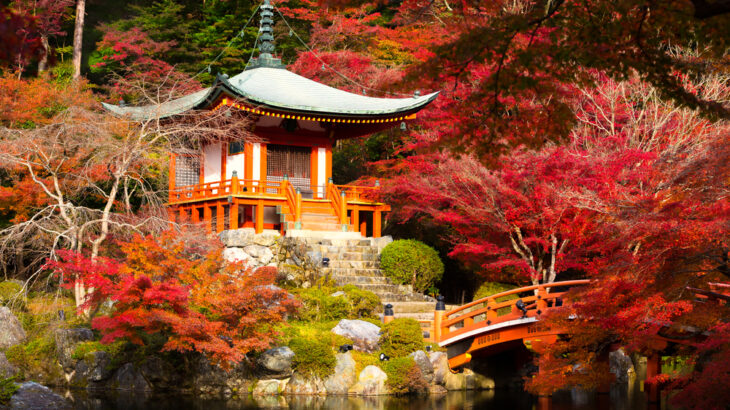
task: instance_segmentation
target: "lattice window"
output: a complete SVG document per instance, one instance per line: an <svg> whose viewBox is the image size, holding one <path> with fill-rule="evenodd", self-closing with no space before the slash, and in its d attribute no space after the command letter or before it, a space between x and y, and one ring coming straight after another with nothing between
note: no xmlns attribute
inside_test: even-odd
<svg viewBox="0 0 730 410"><path fill-rule="evenodd" d="M175 186L180 187L199 184L200 168L200 158L196 156L186 156L178 155L175 160Z"/></svg>
<svg viewBox="0 0 730 410"><path fill-rule="evenodd" d="M282 181L284 174L288 176L289 180L295 188L300 188L306 197L308 193L311 193L311 147L305 147L282 145L267 145L267 152L266 156L267 168L267 180L274 181Z"/></svg>

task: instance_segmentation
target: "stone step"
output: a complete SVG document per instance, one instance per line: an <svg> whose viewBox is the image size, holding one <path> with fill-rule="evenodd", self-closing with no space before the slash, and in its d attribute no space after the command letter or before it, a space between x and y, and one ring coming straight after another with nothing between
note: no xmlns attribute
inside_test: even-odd
<svg viewBox="0 0 730 410"><path fill-rule="evenodd" d="M376 253L345 252L344 252L336 254L323 254L323 256L328 257L332 260L347 261L379 261L379 255Z"/></svg>
<svg viewBox="0 0 730 410"><path fill-rule="evenodd" d="M352 275L361 276L374 276L383 277L381 269L369 268L330 268L329 270L331 277Z"/></svg>
<svg viewBox="0 0 730 410"><path fill-rule="evenodd" d="M435 308L436 302L435 300L431 301L411 301L407 302L383 299L381 301L383 305L390 303L393 304L394 315L409 313L422 313L432 315ZM456 305L446 305L447 311L457 307Z"/></svg>
<svg viewBox="0 0 730 410"><path fill-rule="evenodd" d="M377 254L379 253L377 248L370 246L335 246L321 245L319 246L310 246L309 250L328 254L337 255L345 252L349 252L371 254Z"/></svg>
<svg viewBox="0 0 730 410"><path fill-rule="evenodd" d="M416 293L403 293L381 292L375 292L383 302L383 303L404 302L428 302L429 297L428 296ZM435 305L435 302L432 303Z"/></svg>
<svg viewBox="0 0 730 410"><path fill-rule="evenodd" d="M331 257L330 260L329 267L335 269L375 269L379 270L379 262L375 261L351 261L333 260ZM323 255L324 258L329 256Z"/></svg>
<svg viewBox="0 0 730 410"><path fill-rule="evenodd" d="M383 284L390 285L394 283L388 278L380 276L366 276L352 275L350 276L336 276L332 278L335 283L339 286L342 286L348 284L354 284L359 286L361 284Z"/></svg>

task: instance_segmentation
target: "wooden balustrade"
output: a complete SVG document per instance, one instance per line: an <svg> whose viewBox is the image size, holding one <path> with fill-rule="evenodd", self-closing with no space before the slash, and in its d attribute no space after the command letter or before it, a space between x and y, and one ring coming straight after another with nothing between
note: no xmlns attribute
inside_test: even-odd
<svg viewBox="0 0 730 410"><path fill-rule="evenodd" d="M443 341L475 329L525 317L538 317L549 309L560 304L559 299L567 292L549 292L550 288L579 286L589 284L590 280L573 280L525 287L499 293L471 302L443 314L440 320L440 332L438 332L438 341ZM521 294L531 292L530 296L525 296L518 299L505 300L500 302L499 299L509 296ZM520 311L516 305L518 301L523 301L525 312Z"/></svg>

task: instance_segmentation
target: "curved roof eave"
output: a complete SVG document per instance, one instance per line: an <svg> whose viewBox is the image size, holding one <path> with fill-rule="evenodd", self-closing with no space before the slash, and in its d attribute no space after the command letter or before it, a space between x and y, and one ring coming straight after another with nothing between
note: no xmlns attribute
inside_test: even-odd
<svg viewBox="0 0 730 410"><path fill-rule="evenodd" d="M181 98L153 105L130 107L102 103L103 107L114 114L138 121L166 118L181 114L192 109L200 109L208 107L224 92L234 98L242 99L252 104L261 105L273 109L336 116L358 116L391 115L418 111L438 97L439 92L411 98L392 99L368 97L340 90L318 83L282 69L272 69L284 73L298 83L300 89L289 89L280 85L279 96L285 96L278 101L263 97L269 89L256 83L254 90L246 90L234 84L225 76L218 75L212 86ZM349 99L365 104L344 104L321 107L297 103L308 91L320 93L319 98L328 98L327 93L339 98L340 102ZM297 98L286 99L288 93L295 93ZM233 78L235 79L246 73L246 71ZM263 70L261 68L248 71Z"/></svg>

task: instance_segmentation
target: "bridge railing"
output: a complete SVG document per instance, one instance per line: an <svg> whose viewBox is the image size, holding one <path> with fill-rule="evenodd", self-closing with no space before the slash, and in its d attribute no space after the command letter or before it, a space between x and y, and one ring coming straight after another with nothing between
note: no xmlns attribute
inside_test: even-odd
<svg viewBox="0 0 730 410"><path fill-rule="evenodd" d="M469 303L445 313L440 321L440 330L437 337L439 342L443 342L449 339L476 329L525 317L538 317L551 308L562 305L562 297L566 291L550 292L551 288L563 288L589 284L590 280L575 280L536 285L519 288L492 295ZM505 297L515 296L519 297L515 299L504 300ZM520 294L530 293L528 295L520 297Z"/></svg>

